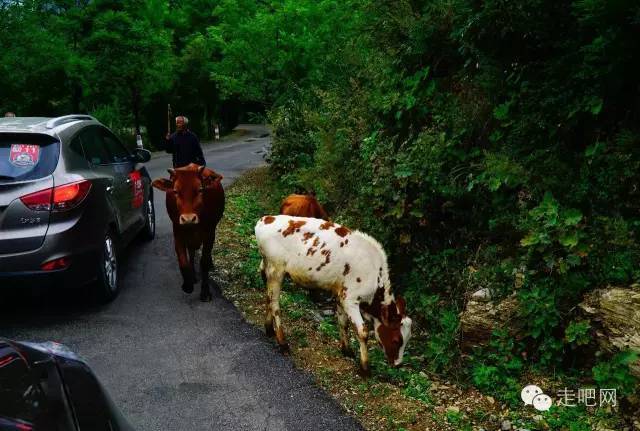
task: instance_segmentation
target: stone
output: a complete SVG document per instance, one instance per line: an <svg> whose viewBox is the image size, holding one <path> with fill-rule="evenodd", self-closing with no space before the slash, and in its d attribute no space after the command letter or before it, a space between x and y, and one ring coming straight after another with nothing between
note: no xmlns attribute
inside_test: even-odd
<svg viewBox="0 0 640 431"><path fill-rule="evenodd" d="M594 333L596 334L595 339L599 347L607 353L613 354L623 350L631 350L640 351L640 286L636 284L628 288L612 287L595 290L586 295L584 301L579 305L583 316L589 319ZM633 375L640 378L640 360L630 364L630 369Z"/></svg>
<svg viewBox="0 0 640 431"><path fill-rule="evenodd" d="M503 420L501 424L501 431L510 431L512 428L511 422L508 420Z"/></svg>
<svg viewBox="0 0 640 431"><path fill-rule="evenodd" d="M475 301L486 302L490 301L492 298L492 296L488 288L482 288L475 292L471 295L471 299Z"/></svg>
<svg viewBox="0 0 640 431"><path fill-rule="evenodd" d="M496 303L492 301L486 302L470 299L460 317L462 336L462 346L465 351L471 351L474 346L478 346L485 345L490 338L493 329L503 326L508 327L514 335L518 332L519 327L513 318L517 312L518 304L516 296L512 295Z"/></svg>

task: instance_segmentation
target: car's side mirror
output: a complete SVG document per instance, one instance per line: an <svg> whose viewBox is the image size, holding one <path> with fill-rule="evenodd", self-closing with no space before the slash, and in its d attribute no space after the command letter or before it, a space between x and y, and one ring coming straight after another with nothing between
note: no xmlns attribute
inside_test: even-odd
<svg viewBox="0 0 640 431"><path fill-rule="evenodd" d="M144 163L148 162L151 158L151 153L147 150L138 148L133 151L134 161L140 163Z"/></svg>

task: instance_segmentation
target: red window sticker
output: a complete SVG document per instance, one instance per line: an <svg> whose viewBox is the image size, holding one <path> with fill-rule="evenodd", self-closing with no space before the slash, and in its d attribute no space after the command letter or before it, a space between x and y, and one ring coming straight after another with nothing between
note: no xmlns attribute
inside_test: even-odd
<svg viewBox="0 0 640 431"><path fill-rule="evenodd" d="M138 208L142 206L144 198L144 191L142 177L140 171L135 171L131 173L130 172L129 176L133 190L132 207L134 208Z"/></svg>
<svg viewBox="0 0 640 431"><path fill-rule="evenodd" d="M29 167L34 166L38 163L40 150L40 145L20 144L12 144L10 148L10 163L16 166L21 167Z"/></svg>

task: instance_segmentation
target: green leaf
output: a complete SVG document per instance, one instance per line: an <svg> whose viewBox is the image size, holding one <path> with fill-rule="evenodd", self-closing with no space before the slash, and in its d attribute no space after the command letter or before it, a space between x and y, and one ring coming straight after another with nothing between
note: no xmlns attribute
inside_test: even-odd
<svg viewBox="0 0 640 431"><path fill-rule="evenodd" d="M410 215L417 218L420 218L424 216L423 212L419 209L415 209L415 208L410 211Z"/></svg>
<svg viewBox="0 0 640 431"><path fill-rule="evenodd" d="M395 177L398 178L406 178L411 176L412 174L413 176L413 171L410 169L405 167L401 167L401 168L396 169L395 173Z"/></svg>
<svg viewBox="0 0 640 431"><path fill-rule="evenodd" d="M603 100L600 98L594 98L592 101L591 108L590 106L590 111L594 116L599 114L601 112L603 105Z"/></svg>
<svg viewBox="0 0 640 431"><path fill-rule="evenodd" d="M536 233L530 233L520 241L521 245L527 247L538 244L540 242L539 237Z"/></svg>
<svg viewBox="0 0 640 431"><path fill-rule="evenodd" d="M508 116L511 103L512 102L506 102L502 104L497 106L494 110L493 114L496 119L502 121L506 120Z"/></svg>
<svg viewBox="0 0 640 431"><path fill-rule="evenodd" d="M573 231L573 232L562 235L559 239L560 244L561 244L566 247L575 247L578 243L579 239L577 231Z"/></svg>
<svg viewBox="0 0 640 431"><path fill-rule="evenodd" d="M592 157L601 153L605 146L605 144L601 142L597 142L585 148L585 156L588 157Z"/></svg>
<svg viewBox="0 0 640 431"><path fill-rule="evenodd" d="M568 209L564 214L564 220L563 224L566 226L574 226L578 224L582 219L582 214L579 210L575 209Z"/></svg>
<svg viewBox="0 0 640 431"><path fill-rule="evenodd" d="M577 266L581 263L581 259L580 256L573 254L569 254L566 259L568 264L571 266Z"/></svg>

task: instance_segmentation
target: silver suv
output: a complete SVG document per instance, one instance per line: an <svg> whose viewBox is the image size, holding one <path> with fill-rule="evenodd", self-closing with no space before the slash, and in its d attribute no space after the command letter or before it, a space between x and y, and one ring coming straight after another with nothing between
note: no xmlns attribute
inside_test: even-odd
<svg viewBox="0 0 640 431"><path fill-rule="evenodd" d="M137 236L150 240L155 236L155 216L149 176L143 164L150 159L150 152L140 149L130 152L115 135L93 117L86 115L70 115L56 118L18 117L0 119L0 288L23 285L83 285L91 283L101 301L110 301L119 293L118 251Z"/></svg>

